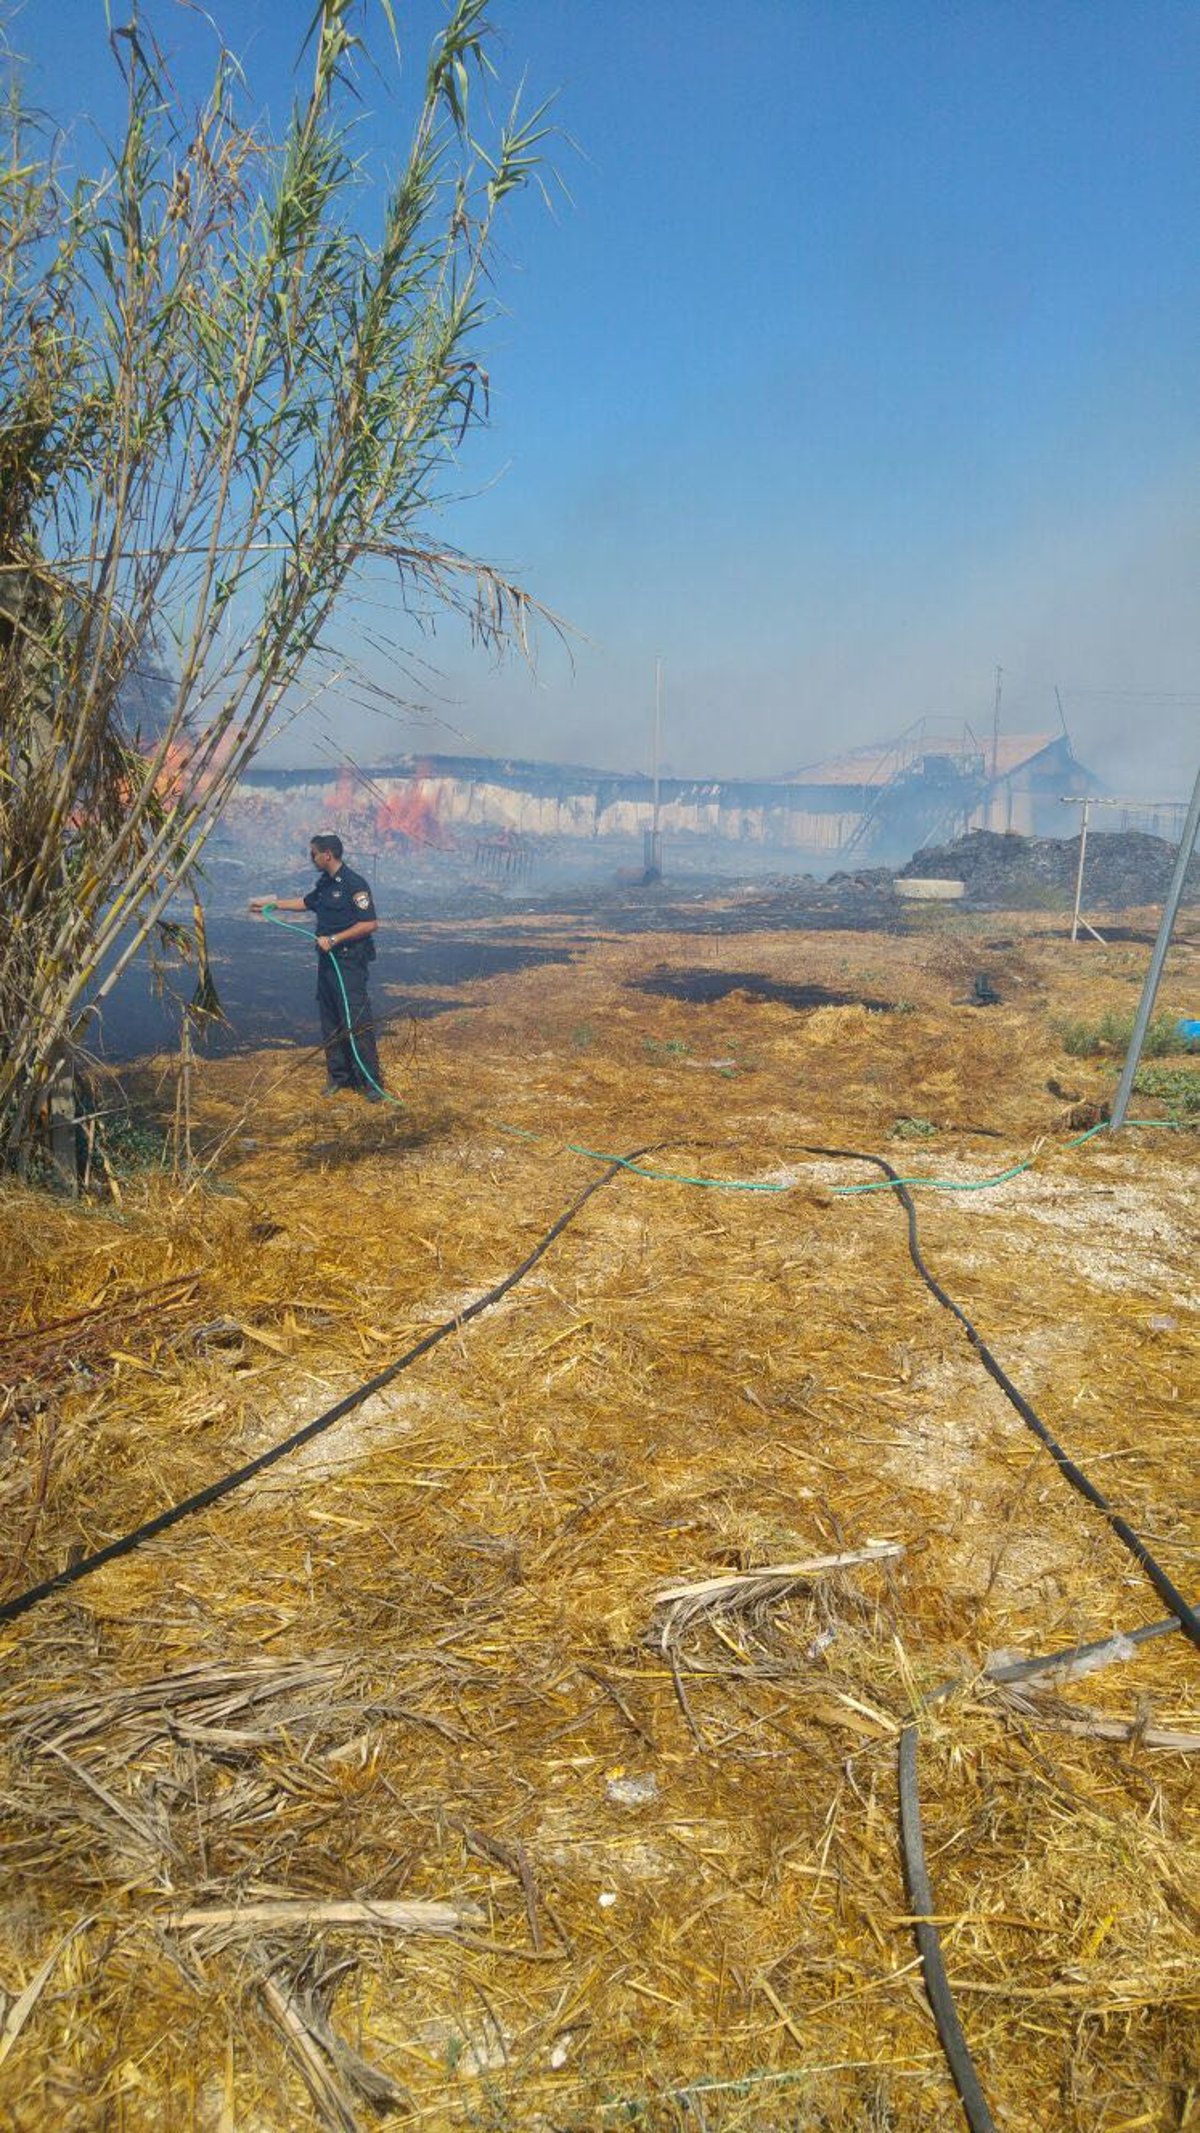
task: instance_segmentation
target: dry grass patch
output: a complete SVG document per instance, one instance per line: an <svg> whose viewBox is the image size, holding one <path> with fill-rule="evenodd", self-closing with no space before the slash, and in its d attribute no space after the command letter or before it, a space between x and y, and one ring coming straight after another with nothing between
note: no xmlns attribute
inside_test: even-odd
<svg viewBox="0 0 1200 2133"><path fill-rule="evenodd" d="M520 1262L599 1165L571 1150L653 1147L652 1167L788 1189L742 1194L619 1175L595 1194L522 1286L296 1458L156 1544L76 1585L5 1631L1 2107L16 2128L368 2126L837 2128L954 2126L958 2110L923 2000L899 1856L895 1770L898 1730L941 1681L963 1686L921 1721L926 1843L950 1972L986 2091L1008 2129L1182 2126L1198 2089L1195 1765L1152 1739L1198 1731L1195 1654L1176 1636L1087 1678L1014 1695L982 1680L989 1657L1044 1651L1147 1621L1160 1607L1103 1522L1078 1503L915 1277L891 1195L838 1200L830 1188L868 1172L804 1153L805 1142L882 1151L897 1116L928 1118L938 1135L902 1151L915 1170L981 1176L1042 1149L1033 1172L989 1193L922 1196L925 1253L1046 1420L1191 1589L1198 1527L1180 1450L1197 1349L1189 1136L1160 1133L1066 1151L1065 1104L1046 1081L1099 1069L1062 1058L1054 1020L1128 986L1113 950L1078 956L1017 921L1003 968L968 934L599 941L581 959L476 984L471 1012L425 1025L407 1066L384 1044L405 1112L320 1104L316 1068L277 1055L204 1067L197 1144L225 1149L207 1187L131 1186L121 1207L65 1210L10 1192L0 1210L0 1278L15 1329L2 1445L12 1587L50 1573L295 1428ZM726 966L909 1003L906 1013L791 1009L738 992L701 1007L636 989L648 972ZM973 968L989 967L1006 1004L984 1012L951 1004ZM1126 1741L1063 1730L1083 1719L1132 1728ZM684 1612L661 1593L706 1584Z"/></svg>

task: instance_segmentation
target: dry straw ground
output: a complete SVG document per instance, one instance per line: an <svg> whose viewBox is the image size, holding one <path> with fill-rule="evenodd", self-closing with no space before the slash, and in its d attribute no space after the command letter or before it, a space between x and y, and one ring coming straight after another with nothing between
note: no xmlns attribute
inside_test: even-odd
<svg viewBox="0 0 1200 2133"><path fill-rule="evenodd" d="M511 1269L600 1166L567 1144L614 1152L655 1143L660 1168L789 1188L744 1194L616 1175L518 1288L340 1425L230 1499L4 1631L0 2118L16 2129L278 2133L297 2127L930 2129L962 2123L922 1992L897 1838L897 1729L948 1676L964 1685L920 1720L925 1838L948 1969L987 2094L1007 2133L1120 2133L1200 2124L1197 1653L1173 1635L1087 1677L1014 1693L983 1681L985 1663L1126 1631L1163 1613L1135 1563L1067 1486L913 1273L894 1196L834 1197L866 1168L805 1155L805 1142L879 1151L941 1178L991 1174L1039 1148L1035 1169L989 1192L919 1197L925 1255L1046 1420L1194 1595L1198 1536L1187 1405L1196 1385L1195 1135L1144 1131L1067 1150L1069 1099L1108 1091L1103 1067L1064 1057L1056 1018L1132 1007L1146 951L1038 937L1045 920L953 917L907 935L572 936L576 959L465 988L463 1010L384 1040L403 1112L317 1098L318 1066L286 1051L197 1068L196 1149L216 1156L204 1183L125 1182L122 1200L71 1210L10 1190L0 1205L6 1590L48 1575L287 1433ZM698 1006L637 982L685 969L737 970L902 1003L903 1012L794 1008L741 992ZM865 1551L860 1563L716 1585L682 1603L658 1598L681 1585ZM1175 950L1166 1005L1197 1012L1197 954ZM983 962L1004 999L986 1012L960 1003ZM936 1137L889 1138L903 1117L936 1125Z"/></svg>

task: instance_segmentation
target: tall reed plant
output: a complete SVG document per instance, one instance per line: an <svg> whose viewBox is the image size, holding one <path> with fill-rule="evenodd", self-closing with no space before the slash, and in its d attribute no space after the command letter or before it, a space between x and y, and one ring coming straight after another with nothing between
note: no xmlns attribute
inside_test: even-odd
<svg viewBox="0 0 1200 2133"><path fill-rule="evenodd" d="M281 132L249 116L248 88L232 54L221 48L200 110L188 112L141 10L110 39L123 84L124 124L107 169L67 184L47 129L27 111L12 68L0 173L0 1165L28 1169L60 1082L107 998L194 872L239 778L281 716L321 674L333 626L369 562L389 567L407 611L457 610L485 646L527 648L533 605L517 585L431 537L431 514L466 432L486 417L487 381L480 357L497 215L539 171L545 110L480 129L476 109L493 95L488 0L453 0L413 101L397 176L376 195L367 188L353 131L360 88L399 73L392 0L320 0L301 59L303 87Z"/></svg>

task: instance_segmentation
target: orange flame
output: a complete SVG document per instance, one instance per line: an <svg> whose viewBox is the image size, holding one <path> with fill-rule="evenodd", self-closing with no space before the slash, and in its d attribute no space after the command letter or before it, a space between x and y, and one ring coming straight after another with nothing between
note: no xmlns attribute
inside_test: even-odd
<svg viewBox="0 0 1200 2133"><path fill-rule="evenodd" d="M439 850L454 849L454 839L439 819L432 798L419 777L378 801L366 780L356 780L350 768L342 767L333 786L327 790L322 801L331 826L349 830L361 845L366 839L396 839L409 846L420 845Z"/></svg>
<svg viewBox="0 0 1200 2133"><path fill-rule="evenodd" d="M188 786L188 774L193 752L192 746L182 740L169 744L153 780L153 789L157 797L169 808L174 807L183 796ZM123 803L128 806L143 787L143 780L157 752L157 744L145 746L139 753L145 768L141 778L122 777L120 788ZM203 790L211 778L211 771L206 771L204 777L197 781L197 790Z"/></svg>
<svg viewBox="0 0 1200 2133"><path fill-rule="evenodd" d="M381 836L394 836L442 850L451 848L453 840L439 820L431 800L418 782L405 789L391 795L377 807L374 819L374 830Z"/></svg>
<svg viewBox="0 0 1200 2133"><path fill-rule="evenodd" d="M155 792L170 806L185 796L201 796L208 792L243 737L241 731L231 730L220 736L214 745L207 745L207 735L182 735L169 743L154 780ZM149 766L157 753L157 743L149 743L141 751L143 761ZM194 769L197 757L203 755L203 769Z"/></svg>
<svg viewBox="0 0 1200 2133"><path fill-rule="evenodd" d="M335 784L325 795L324 803L333 819L350 817L363 811L363 797L348 768L344 767L339 770Z"/></svg>
<svg viewBox="0 0 1200 2133"><path fill-rule="evenodd" d="M169 744L164 760L155 780L155 788L160 797L169 802L173 802L181 797L193 751L187 742L175 741Z"/></svg>

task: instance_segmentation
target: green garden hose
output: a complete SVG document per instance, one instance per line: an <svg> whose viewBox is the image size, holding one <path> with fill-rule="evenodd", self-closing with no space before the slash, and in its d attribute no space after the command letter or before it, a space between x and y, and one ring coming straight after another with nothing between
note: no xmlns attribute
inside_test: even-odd
<svg viewBox="0 0 1200 2133"><path fill-rule="evenodd" d="M346 1033L352 1056L366 1083L384 1100L401 1109L406 1108L401 1100L382 1087L369 1071L361 1057L355 1040L351 1017L350 1003L336 954L332 951L323 951L329 955L343 1001ZM265 903L261 908L261 914L266 921L284 930L297 932L308 938L306 929L275 918L273 903Z"/></svg>

